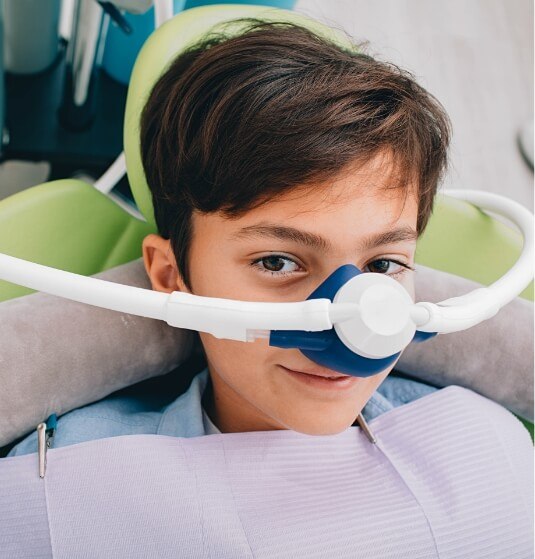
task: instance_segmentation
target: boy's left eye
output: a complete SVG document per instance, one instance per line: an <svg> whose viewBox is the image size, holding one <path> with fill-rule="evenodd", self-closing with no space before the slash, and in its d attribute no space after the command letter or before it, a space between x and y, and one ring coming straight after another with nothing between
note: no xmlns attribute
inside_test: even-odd
<svg viewBox="0 0 535 559"><path fill-rule="evenodd" d="M401 262L396 261L398 260L390 260L387 258L382 258L371 262L364 267L362 271L367 272L365 271L372 272L378 274L387 274L394 277L401 274L407 270L415 270L410 266Z"/></svg>

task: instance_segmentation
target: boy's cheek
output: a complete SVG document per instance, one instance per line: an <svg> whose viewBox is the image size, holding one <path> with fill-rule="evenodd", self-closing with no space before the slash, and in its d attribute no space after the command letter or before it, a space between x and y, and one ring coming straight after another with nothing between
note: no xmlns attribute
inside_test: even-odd
<svg viewBox="0 0 535 559"><path fill-rule="evenodd" d="M270 363L274 358L273 354L278 349L269 346L269 339L258 339L253 342L243 342L216 338L210 334L199 333L210 368L215 370L223 379L233 386L241 385L245 388L262 380Z"/></svg>

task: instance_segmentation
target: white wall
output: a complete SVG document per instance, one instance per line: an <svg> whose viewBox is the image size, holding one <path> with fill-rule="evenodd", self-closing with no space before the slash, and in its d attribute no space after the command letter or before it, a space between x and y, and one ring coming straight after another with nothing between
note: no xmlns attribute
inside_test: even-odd
<svg viewBox="0 0 535 559"><path fill-rule="evenodd" d="M533 119L533 3L529 0L298 0L295 10L345 30L358 40L370 40L370 53L399 65L416 74L418 81L439 99L449 113L453 126L452 167L447 177L445 186L483 189L505 194L533 209L533 174L521 158L516 143L516 134L526 122Z"/></svg>

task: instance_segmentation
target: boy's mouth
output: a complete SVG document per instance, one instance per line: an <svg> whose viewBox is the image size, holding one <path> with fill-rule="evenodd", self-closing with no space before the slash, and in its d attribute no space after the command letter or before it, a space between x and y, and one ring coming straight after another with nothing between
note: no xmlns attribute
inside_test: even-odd
<svg viewBox="0 0 535 559"><path fill-rule="evenodd" d="M344 375L331 370L323 371L313 371L308 372L290 369L281 365L279 365L284 371L297 380L311 387L323 389L335 389L339 390L353 387L358 381L358 377L348 375Z"/></svg>
<svg viewBox="0 0 535 559"><path fill-rule="evenodd" d="M305 370L294 368L282 367L290 371L304 374L316 376L331 379L345 378L350 377L350 375L346 375L333 371L329 370L325 371L319 370Z"/></svg>

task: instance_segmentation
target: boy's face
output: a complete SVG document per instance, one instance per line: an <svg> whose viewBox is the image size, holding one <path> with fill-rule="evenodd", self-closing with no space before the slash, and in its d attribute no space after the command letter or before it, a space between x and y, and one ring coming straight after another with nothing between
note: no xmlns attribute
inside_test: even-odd
<svg viewBox="0 0 535 559"><path fill-rule="evenodd" d="M387 161L378 155L365 165L317 187L295 190L253 210L238 219L230 220L218 214L193 214L193 235L189 259L192 294L248 301L290 302L303 300L339 266L352 263L364 272L373 271L390 275L404 286L414 299L413 273L391 260L413 266L416 242L417 202L412 189L406 197L403 189L384 189L389 183ZM324 386L308 382L309 376L292 374L288 370L326 373L333 372L310 360L297 349L285 349L269 346L266 338L247 343L216 338L209 334L200 333L214 390L205 394L204 405L210 417L222 432L237 432L282 429L321 435L338 433L351 426L368 400L393 367L379 374L367 378L351 377L343 381L323 381ZM167 240L151 234L144 242L145 264L154 289L188 291L176 271L176 264ZM398 229L403 230L399 240L365 248L364 241ZM303 244L304 234L320 237L329 248ZM407 230L414 230L414 238L408 238Z"/></svg>

